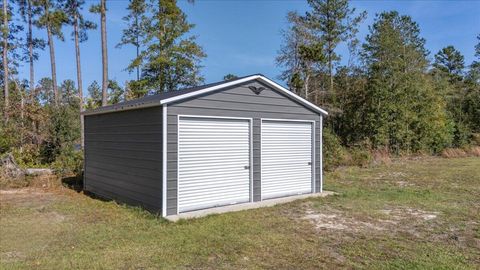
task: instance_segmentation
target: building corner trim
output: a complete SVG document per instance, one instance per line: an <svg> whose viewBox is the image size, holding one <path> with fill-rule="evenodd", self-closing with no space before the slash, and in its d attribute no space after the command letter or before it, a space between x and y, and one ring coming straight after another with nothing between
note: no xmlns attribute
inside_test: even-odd
<svg viewBox="0 0 480 270"><path fill-rule="evenodd" d="M162 105L162 217L166 217L167 215L167 163L167 139L168 135L167 128L168 124L167 121L168 117L167 108L167 104L163 104L165 105Z"/></svg>

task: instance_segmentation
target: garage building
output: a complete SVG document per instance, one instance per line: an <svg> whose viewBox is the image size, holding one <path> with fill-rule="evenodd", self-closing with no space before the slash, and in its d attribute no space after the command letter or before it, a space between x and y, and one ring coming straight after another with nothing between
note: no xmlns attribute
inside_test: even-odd
<svg viewBox="0 0 480 270"><path fill-rule="evenodd" d="M322 120L327 112L302 98L262 75L252 75L227 81L149 96L85 112L85 155L84 188L88 191L103 197L132 205L140 206L166 216L203 209L243 203L253 203L264 200L301 194L322 192Z"/></svg>

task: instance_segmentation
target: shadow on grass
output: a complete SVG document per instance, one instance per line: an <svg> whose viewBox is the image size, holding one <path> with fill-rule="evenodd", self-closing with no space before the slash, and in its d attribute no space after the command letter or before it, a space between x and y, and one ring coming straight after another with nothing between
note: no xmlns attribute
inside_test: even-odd
<svg viewBox="0 0 480 270"><path fill-rule="evenodd" d="M80 174L79 175L62 177L62 185L65 187L75 191L75 192L79 193L83 192L83 194L93 199L94 199L106 202L112 201L112 199L105 198L97 195L89 191L84 189L83 182L83 176L84 175Z"/></svg>
<svg viewBox="0 0 480 270"><path fill-rule="evenodd" d="M106 198L95 194L91 192L84 189L83 174L78 174L80 175L64 177L61 180L63 186L73 190L78 193L82 193L90 198L106 202L113 201L112 199Z"/></svg>
<svg viewBox="0 0 480 270"><path fill-rule="evenodd" d="M61 179L62 185L73 190L79 193L79 192L83 191L84 186L83 183L83 177L82 175L78 175L76 176L72 176L64 177Z"/></svg>
<svg viewBox="0 0 480 270"><path fill-rule="evenodd" d="M91 198L91 199L98 200L104 202L111 202L113 201L120 205L122 205L135 210L136 211L143 212L142 215L146 217L158 219L167 222L167 220L161 217L161 213L159 209L153 209L145 206L140 203L129 203L125 201L120 198L110 198L106 197L96 194L84 189L83 175L81 174L76 176L70 176L61 178L62 185L67 188L71 189L78 193L84 193L82 194Z"/></svg>

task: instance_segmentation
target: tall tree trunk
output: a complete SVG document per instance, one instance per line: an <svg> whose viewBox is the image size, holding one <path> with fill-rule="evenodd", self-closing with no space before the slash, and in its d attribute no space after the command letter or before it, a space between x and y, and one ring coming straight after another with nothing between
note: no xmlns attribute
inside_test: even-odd
<svg viewBox="0 0 480 270"><path fill-rule="evenodd" d="M32 11L31 0L28 0L28 41L27 39L29 50L29 59L30 79L29 84L31 93L32 92L34 91L34 86L35 82L34 77L34 65L33 60L34 62L33 51L33 35L32 24L33 26L32 19Z"/></svg>
<svg viewBox="0 0 480 270"><path fill-rule="evenodd" d="M332 45L333 47L332 40L330 30L327 31L327 36L328 40L327 43L328 49L327 53L328 61L329 83L329 94L333 96L333 79L332 56L333 52ZM331 1L327 0L327 4L328 8L327 13L327 18L326 20L329 26L331 23L331 19L330 17L332 8L331 5Z"/></svg>
<svg viewBox="0 0 480 270"><path fill-rule="evenodd" d="M25 102L24 93L22 90L23 89L19 87L17 80L14 80L15 89L18 91L20 98L20 117L21 121L20 126L21 126L20 131L20 153L24 152L23 151L24 137L24 130L25 132L24 123L25 123L24 118L25 113L24 115Z"/></svg>
<svg viewBox="0 0 480 270"><path fill-rule="evenodd" d="M7 0L3 0L3 27L2 31L3 35L3 58L4 80L4 112L5 120L8 121L9 115L8 116L9 104L9 69L7 59L8 61L8 31L9 33L7 6Z"/></svg>
<svg viewBox="0 0 480 270"><path fill-rule="evenodd" d="M137 33L136 40L136 59L138 59L139 55L140 48L139 47L139 37ZM140 70L138 65L136 68L137 77L137 81L139 80L140 76ZM135 22L137 29L138 27L138 15L136 15L135 18Z"/></svg>
<svg viewBox="0 0 480 270"><path fill-rule="evenodd" d="M84 118L82 114L83 110L83 87L82 83L81 66L80 52L79 41L78 20L78 15L79 14L75 13L74 18L74 25L73 23L74 31L75 46L76 56L77 80L78 87L79 103L80 117L81 131L80 129L81 137L81 147L83 150L84 146Z"/></svg>
<svg viewBox="0 0 480 270"><path fill-rule="evenodd" d="M310 77L309 72L307 72L305 80L305 86L304 84L305 94L305 99L308 100L309 100L309 81Z"/></svg>
<svg viewBox="0 0 480 270"><path fill-rule="evenodd" d="M50 53L51 69L52 83L54 98L54 105L57 106L58 104L59 98L57 86L56 73L56 67L55 56L54 47L53 36L51 30L49 14L49 8L48 3L44 6L45 10L45 14L47 18L48 21L46 26L48 39L49 49Z"/></svg>
<svg viewBox="0 0 480 270"><path fill-rule="evenodd" d="M332 57L332 53L333 53L329 47L328 59L329 78L329 89L330 95L333 95L333 71ZM333 96L331 97L335 98ZM330 47L331 45L328 46Z"/></svg>
<svg viewBox="0 0 480 270"><path fill-rule="evenodd" d="M108 62L107 57L108 59L107 53L106 20L106 0L101 0L101 32L102 54L102 64L103 68L102 81L102 106L106 106L107 104L107 99L108 77Z"/></svg>
<svg viewBox="0 0 480 270"><path fill-rule="evenodd" d="M54 102L55 106L57 106L59 101L59 96L57 87L56 70L55 54L54 49L53 37L51 31L50 26L47 25L48 45L49 43L50 55L51 67L52 85L54 97Z"/></svg>

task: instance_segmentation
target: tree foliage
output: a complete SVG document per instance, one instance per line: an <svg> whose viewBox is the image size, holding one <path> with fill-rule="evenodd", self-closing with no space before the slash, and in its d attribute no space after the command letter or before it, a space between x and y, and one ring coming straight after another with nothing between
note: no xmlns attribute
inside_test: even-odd
<svg viewBox="0 0 480 270"><path fill-rule="evenodd" d="M436 69L436 71L444 73L450 77L450 81L453 82L461 80L463 78L464 68L465 68L464 57L461 53L452 46L447 46L439 51L435 56L435 61L432 66Z"/></svg>
<svg viewBox="0 0 480 270"><path fill-rule="evenodd" d="M139 23L142 30L135 33L128 32L124 33L123 40L130 42L132 38L138 38L141 45L144 49L140 53L131 63L127 69L131 71L139 67L142 69L140 83L136 83L134 88L144 88L136 90L137 94L143 92L162 92L174 90L181 87L194 86L202 82L203 78L200 74L200 60L206 56L202 49L196 42L194 36L186 37L184 36L195 26L187 22L186 16L183 12L177 5L175 0L163 0L155 1L151 0L146 7L146 12L152 16L143 16L136 14L144 21Z"/></svg>
<svg viewBox="0 0 480 270"><path fill-rule="evenodd" d="M445 113L445 104L431 85L431 81L426 72L428 66L427 51L424 46L425 40L420 35L419 26L408 16L400 15L396 12L384 12L377 16L364 45L363 57L368 69L367 74L369 81L367 88L366 111L365 120L368 133L366 134L375 147L388 147L397 152L403 150L409 151L430 150L438 151L451 143L451 138L443 134L450 134L448 122Z"/></svg>

